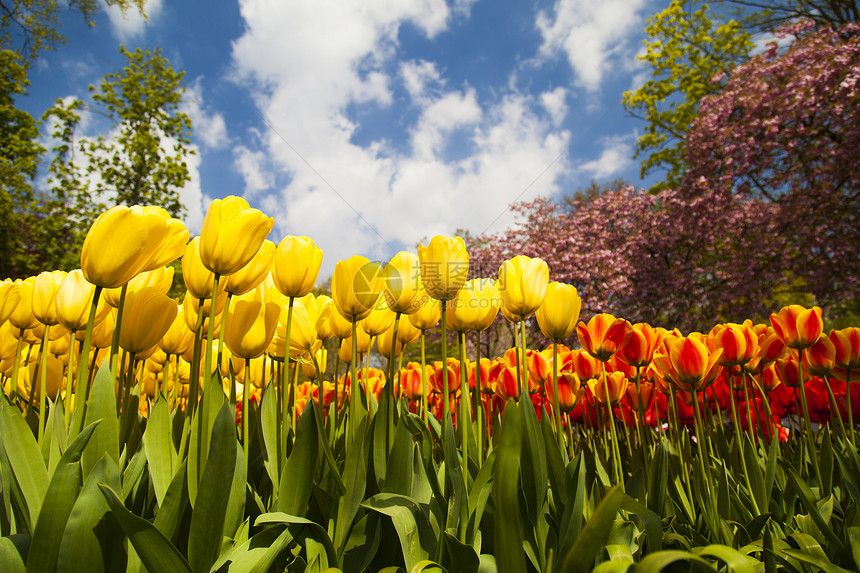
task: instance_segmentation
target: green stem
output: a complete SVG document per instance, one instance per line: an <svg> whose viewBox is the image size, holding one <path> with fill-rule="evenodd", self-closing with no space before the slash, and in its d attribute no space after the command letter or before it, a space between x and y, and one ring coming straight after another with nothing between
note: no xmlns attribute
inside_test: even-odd
<svg viewBox="0 0 860 573"><path fill-rule="evenodd" d="M109 357L109 362L112 374L117 378L116 362L119 348L119 338L121 331L123 320L123 311L127 292L128 282L121 287L119 303L117 310L115 326L112 338L111 349Z"/></svg>
<svg viewBox="0 0 860 573"><path fill-rule="evenodd" d="M397 343L397 335L401 313L396 311L393 327L391 347L389 357L389 367L388 382L384 391L386 391L389 399L387 414L387 431L386 435L387 451L390 452L394 441L394 430L395 392L395 359Z"/></svg>
<svg viewBox="0 0 860 573"><path fill-rule="evenodd" d="M447 333L446 308L447 304L447 300L441 300L442 348L442 366L443 388L443 415L442 424L443 452L447 452L446 445L446 426L450 419L450 406L449 401L450 397L448 376Z"/></svg>
<svg viewBox="0 0 860 573"><path fill-rule="evenodd" d="M851 370L849 367L846 371L846 404L848 413L849 429L849 435L852 446L856 447L852 406L851 391Z"/></svg>
<svg viewBox="0 0 860 573"><path fill-rule="evenodd" d="M64 423L67 430L69 426L71 414L71 397L73 390L73 360L76 356L75 347L76 343L75 330L70 330L69 353L69 363L67 368L66 385L66 389L64 401ZM78 361L82 358L78 357Z"/></svg>
<svg viewBox="0 0 860 573"><path fill-rule="evenodd" d="M281 392L281 417L278 426L278 463L281 469L286 458L286 443L287 431L284 425L286 417L289 412L289 382L290 360L290 341L292 316L294 301L294 297L290 296L288 301L287 322L285 327L284 344L284 350ZM290 418L295 418L291 414Z"/></svg>
<svg viewBox="0 0 860 573"><path fill-rule="evenodd" d="M245 475L248 476L249 460L249 423L248 419L249 411L249 391L248 387L250 383L250 367L251 369L250 358L245 358L245 379L243 384L242 397L242 438L245 469Z"/></svg>
<svg viewBox="0 0 860 573"><path fill-rule="evenodd" d="M516 377L517 384L515 400L518 401L523 389L523 384L524 382L521 367L521 362L525 362L525 356L520 357L519 340L519 324L514 322L514 345L515 355Z"/></svg>
<svg viewBox="0 0 860 573"><path fill-rule="evenodd" d="M553 407L556 435L560 452L564 453L564 440L562 434L562 430L559 398L558 357L558 339L554 339L553 344Z"/></svg>
<svg viewBox="0 0 860 573"><path fill-rule="evenodd" d="M458 332L458 337L460 360L460 382L461 386L460 407L461 444L463 456L464 472L466 472L468 467L468 428L471 422L470 407L470 393L468 385L468 368L465 345L465 332Z"/></svg>
<svg viewBox="0 0 860 573"><path fill-rule="evenodd" d="M699 466L706 484L707 490L707 496L710 501L708 509L709 518L708 522L714 536L717 537L719 533L719 528L717 524L718 517L714 501L716 497L712 486L709 472L705 465L704 458L705 449L704 444L707 440L704 432L698 397L698 393L694 390L693 394L694 410L697 436L699 437L698 452ZM755 514L758 515L758 509Z"/></svg>
<svg viewBox="0 0 860 573"><path fill-rule="evenodd" d="M800 395L805 424L805 431L811 460L821 492L825 491L823 479L820 470L814 435L812 431L810 416L805 391L805 384L802 363L803 365L803 349L798 349L798 374L800 386Z"/></svg>
<svg viewBox="0 0 860 573"><path fill-rule="evenodd" d="M831 409L837 420L843 439L847 435L846 430L833 393L829 378L826 374L823 377L826 389L827 389Z"/></svg>
<svg viewBox="0 0 860 573"><path fill-rule="evenodd" d="M193 415L196 411L200 392L200 354L202 350L203 338L204 312L204 299L200 298L198 302L197 322L194 334L194 339L192 353L192 361L190 367L189 393L188 398L187 409L189 417Z"/></svg>
<svg viewBox="0 0 860 573"><path fill-rule="evenodd" d="M18 399L18 382L20 362L20 357L23 344L23 332L20 332L21 336L17 338L17 346L13 365L12 376L10 384L10 400L13 405L17 403Z"/></svg>
<svg viewBox="0 0 860 573"><path fill-rule="evenodd" d="M102 287L96 286L94 291L93 300L91 304L87 325L85 337L81 351L81 359L79 360L77 378L75 385L75 400L73 405L75 410L78 431L82 430L84 422L86 406L89 396L88 371L88 360L91 344L93 328L95 320L98 302L101 295ZM82 400L81 391L82 386L85 390L84 395Z"/></svg>
<svg viewBox="0 0 860 573"><path fill-rule="evenodd" d="M606 405L608 412L608 422L610 427L613 450L615 471L617 479L617 483L621 486L622 492L625 488L619 445L610 398L605 363L601 361L601 367L606 401Z"/></svg>
<svg viewBox="0 0 860 573"><path fill-rule="evenodd" d="M484 423L484 415L481 363L480 336L480 329L476 333L476 390L477 398L476 402L477 426L478 430L477 435L477 451L478 467L482 467L483 459Z"/></svg>
<svg viewBox="0 0 860 573"><path fill-rule="evenodd" d="M347 444L356 439L358 431L358 401L357 391L358 384L357 371L357 323L354 316L352 318L351 354L350 373L351 378L350 385L350 402L348 416L349 416L348 423L350 430L349 437Z"/></svg>
<svg viewBox="0 0 860 573"><path fill-rule="evenodd" d="M47 377L47 363L50 325L45 324L44 331L39 357L40 357L40 371L39 375L40 381L39 414L38 440L41 444L44 433L44 428L47 422L46 409Z"/></svg>
<svg viewBox="0 0 860 573"><path fill-rule="evenodd" d="M425 427L428 423L428 390L426 376L426 369L425 340L425 333L422 329L421 336L421 343L420 347L421 361L422 391L422 417Z"/></svg>

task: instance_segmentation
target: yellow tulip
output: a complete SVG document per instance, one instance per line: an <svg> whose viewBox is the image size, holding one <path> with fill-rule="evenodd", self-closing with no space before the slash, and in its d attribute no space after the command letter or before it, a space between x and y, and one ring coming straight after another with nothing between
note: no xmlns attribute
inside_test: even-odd
<svg viewBox="0 0 860 573"><path fill-rule="evenodd" d="M47 366L46 387L46 396L53 399L59 394L63 387L65 381L64 374L64 366L61 360L48 352L47 357L43 357ZM29 374L29 386L23 394L30 393L31 404L38 405L41 398L41 391L40 376L36 376L38 349L34 348L31 354L31 360L27 366L27 370Z"/></svg>
<svg viewBox="0 0 860 573"><path fill-rule="evenodd" d="M421 331L425 331L436 326L441 318L441 306L438 300L428 297L425 298L423 303L416 313L409 315L409 320L411 324Z"/></svg>
<svg viewBox="0 0 860 573"><path fill-rule="evenodd" d="M0 282L0 324L4 323L8 320L20 301L20 295L18 285L14 282L8 279Z"/></svg>
<svg viewBox="0 0 860 573"><path fill-rule="evenodd" d="M578 322L581 308L581 300L574 286L558 282L552 282L547 287L545 299L536 312L536 319L543 335L550 339L557 340L568 338L574 331Z"/></svg>
<svg viewBox="0 0 860 573"><path fill-rule="evenodd" d="M345 318L337 310L333 302L332 302L327 313L328 315L328 325L334 335L341 339L348 338L352 335L352 322Z"/></svg>
<svg viewBox="0 0 860 573"><path fill-rule="evenodd" d="M280 312L278 305L272 302L263 302L239 300L228 312L227 321L225 326L224 341L230 351L236 356L247 359L257 358L265 352L271 341L276 329Z"/></svg>
<svg viewBox="0 0 860 573"><path fill-rule="evenodd" d="M84 241L81 256L81 268L86 279L97 286L105 288L113 288L121 286L149 267L154 253L158 253L168 233L168 224L165 218L156 213L136 211L124 206L117 206L101 214L92 225Z"/></svg>
<svg viewBox="0 0 860 573"><path fill-rule="evenodd" d="M420 266L420 260L416 254L404 250L396 254L385 267L383 275L385 280L383 293L389 308L395 313L412 314L418 311L428 296L421 281Z"/></svg>
<svg viewBox="0 0 860 573"><path fill-rule="evenodd" d="M129 207L132 212L139 215L157 215L164 219L166 226L166 230L159 244L152 252L148 263L141 270L145 272L165 266L182 256L185 246L189 239L190 234L184 223L180 220L171 216L168 211L161 207L155 206L142 206L137 205Z"/></svg>
<svg viewBox="0 0 860 573"><path fill-rule="evenodd" d="M313 295L308 295L299 299L293 307L292 323L291 325L289 345L289 353L291 358L297 358L303 356L310 351L315 351L319 339L316 330L316 326L318 315Z"/></svg>
<svg viewBox="0 0 860 573"><path fill-rule="evenodd" d="M451 237L437 236L432 239L427 247L419 244L418 251L421 279L429 296L439 300L449 300L453 298L463 285L467 279L469 267L469 257L464 240L460 237Z"/></svg>
<svg viewBox="0 0 860 573"><path fill-rule="evenodd" d="M361 321L361 328L371 336L378 336L387 330L392 326L396 316L381 299L368 316Z"/></svg>
<svg viewBox="0 0 860 573"><path fill-rule="evenodd" d="M193 331L197 328L198 314L201 311L204 315L203 328L204 333L208 330L209 318L211 310L211 299L203 299L201 305L200 300L192 296L188 290L183 300L182 307L186 325L189 329ZM214 314L214 335L220 334L221 316L226 305L227 297L227 292L221 292L216 299Z"/></svg>
<svg viewBox="0 0 860 573"><path fill-rule="evenodd" d="M393 323L392 326L377 337L377 347L381 355L387 358L391 358L393 335ZM394 352L394 356L399 356L405 347L405 344L399 341L399 335Z"/></svg>
<svg viewBox="0 0 860 573"><path fill-rule="evenodd" d="M320 374L324 374L326 370L327 356L328 358L326 347L321 347L313 354L320 369ZM308 378L314 380L317 378L316 368L313 363L303 362L301 364L303 374Z"/></svg>
<svg viewBox="0 0 860 573"><path fill-rule="evenodd" d="M269 273L273 262L275 251L275 246L273 242L266 240L252 259L248 264L238 271L228 276L225 286L226 291L235 295L240 295L245 294L253 290L262 283Z"/></svg>
<svg viewBox="0 0 860 573"><path fill-rule="evenodd" d="M410 321L408 315L402 315L399 320L397 334L397 338L400 343L405 345L414 342L420 338L422 331L415 327Z"/></svg>
<svg viewBox="0 0 860 573"><path fill-rule="evenodd" d="M68 273L58 288L55 299L55 304L58 321L67 329L76 331L85 329L86 327L95 287L84 278L83 273L79 268Z"/></svg>
<svg viewBox="0 0 860 573"><path fill-rule="evenodd" d="M506 261L499 267L499 288L503 306L506 310L506 317L522 317L518 322L536 311L542 303L546 295L548 284L549 271L547 263L541 259L528 257L520 255Z"/></svg>
<svg viewBox="0 0 860 573"><path fill-rule="evenodd" d="M339 261L336 265L332 279L332 296L335 307L342 316L351 322L357 322L368 316L373 309L382 291L381 268L378 264L372 263L363 256L356 255L346 260Z"/></svg>
<svg viewBox="0 0 860 573"><path fill-rule="evenodd" d="M175 271L173 267L162 266L153 269L141 272L129 281L126 288L127 291L134 290L149 286L158 287L162 293L167 294L172 286ZM120 301L122 288L113 288L111 289L106 289L102 292L102 296L108 304L114 307L118 307Z"/></svg>
<svg viewBox="0 0 860 573"><path fill-rule="evenodd" d="M15 327L21 330L31 329L36 326L39 322L34 315L32 307L33 297L33 284L36 277L28 277L27 279L14 281L18 288L19 298L19 303L13 310L9 318L9 322Z"/></svg>
<svg viewBox="0 0 860 573"><path fill-rule="evenodd" d="M330 318L333 310L333 303L331 298L325 295L320 295L315 297L314 303L316 304L317 318L316 325L317 335L320 340L328 340L336 334L332 330ZM338 314L335 310L334 314Z"/></svg>
<svg viewBox="0 0 860 573"><path fill-rule="evenodd" d="M182 272L183 278L187 291L193 298L200 299L206 299L211 298L214 282L214 274L203 264L200 253L200 238L196 237L187 244L182 261ZM225 281L219 281L218 289L219 293L226 292L224 289Z"/></svg>
<svg viewBox="0 0 860 573"><path fill-rule="evenodd" d="M167 354L178 355L183 354L193 346L194 332L186 325L184 311L179 310L167 331L158 343L161 350Z"/></svg>
<svg viewBox="0 0 860 573"><path fill-rule="evenodd" d="M119 338L119 344L125 350L134 354L143 353L153 348L169 329L178 311L177 304L155 287L146 287L127 293L122 318L122 327Z"/></svg>
<svg viewBox="0 0 860 573"><path fill-rule="evenodd" d="M273 227L274 220L257 209L250 208L246 200L235 196L229 196L223 199L216 199L210 204L201 229L199 250L202 263L210 271L219 275L229 275L238 271L252 260Z"/></svg>
<svg viewBox="0 0 860 573"><path fill-rule="evenodd" d="M446 309L446 316L447 324L452 328L460 332L486 330L492 323L499 312L499 291L495 281L491 279L473 279L465 283L463 287L449 303Z"/></svg>
<svg viewBox="0 0 860 573"><path fill-rule="evenodd" d="M65 278L66 273L62 271L46 271L39 274L34 281L33 286L32 311L34 315L39 322L46 325L54 325L59 323L57 315L55 300L57 291Z"/></svg>
<svg viewBox="0 0 860 573"><path fill-rule="evenodd" d="M295 236L289 235L279 243L274 258L272 274L274 282L280 292L288 297L302 297L310 293L314 288L322 262L323 253L310 238L302 236Z"/></svg>

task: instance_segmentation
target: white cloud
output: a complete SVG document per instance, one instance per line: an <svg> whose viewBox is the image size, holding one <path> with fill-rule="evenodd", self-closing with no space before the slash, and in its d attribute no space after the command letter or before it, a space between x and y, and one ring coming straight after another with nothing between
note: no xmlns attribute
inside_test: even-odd
<svg viewBox="0 0 860 573"><path fill-rule="evenodd" d="M569 168L565 155L571 135L546 118L563 114L563 92L550 90L544 100L519 93L512 85L498 86L493 101L486 102L469 86L451 86L436 62L408 60L399 61L398 29L407 21L430 37L443 31L451 18L467 12L468 4L461 1L452 10L441 0L376 0L357 3L332 0L297 0L287 3L244 0L240 5L246 33L233 44L234 80L248 87L269 129L261 135L261 149L243 151L236 157L248 186L255 190L286 175L289 182L274 193L258 199L259 207L276 218L275 239L288 234L309 235L325 252L321 277L328 276L338 260L357 254L379 259L390 257L398 248L412 248L420 239L466 227L475 232L504 230L515 218L507 210L511 202L555 193L559 176ZM386 110L393 102L393 85L400 80L419 112L402 130L411 137L408 151L390 148L385 141L356 144L359 117L351 113L351 106L362 104ZM262 170L258 166L263 155L270 161Z"/></svg>
<svg viewBox="0 0 860 573"><path fill-rule="evenodd" d="M102 6L108 16L114 35L120 40L124 42L142 35L148 21L154 21L159 15L162 9L163 0L145 0L144 11L145 15L140 13L134 6L129 7L125 12L117 5L108 5L104 3Z"/></svg>
<svg viewBox="0 0 860 573"><path fill-rule="evenodd" d="M634 163L632 159L634 136L616 136L603 139L600 142L603 146L600 156L596 159L577 165L576 171L588 173L593 179L606 179L617 176L625 170L630 168Z"/></svg>
<svg viewBox="0 0 860 573"><path fill-rule="evenodd" d="M645 0L603 0L596 2L589 0L557 0L552 15L540 11L537 20L537 26L543 38L541 53L544 57L554 57L561 52L565 55L576 74L576 82L590 91L598 91L605 74L614 66L630 67L632 60L629 53L637 48L629 45L627 39L643 27L643 18L639 13L645 4Z"/></svg>
<svg viewBox="0 0 860 573"><path fill-rule="evenodd" d="M189 116L192 122L194 139L200 141L205 147L214 149L221 148L227 145L229 141L225 121L222 114L208 110L204 100L201 78L198 78L187 86L183 99L181 110Z"/></svg>
<svg viewBox="0 0 860 573"><path fill-rule="evenodd" d="M255 196L261 191L269 189L274 185L274 177L268 169L266 155L261 151L253 151L244 146L239 146L234 152L234 162L245 183L245 196Z"/></svg>
<svg viewBox="0 0 860 573"><path fill-rule="evenodd" d="M540 99L541 103L552 119L554 125L559 126L564 120L567 114L568 108L566 100L568 93L566 89L559 86L550 91L540 94Z"/></svg>

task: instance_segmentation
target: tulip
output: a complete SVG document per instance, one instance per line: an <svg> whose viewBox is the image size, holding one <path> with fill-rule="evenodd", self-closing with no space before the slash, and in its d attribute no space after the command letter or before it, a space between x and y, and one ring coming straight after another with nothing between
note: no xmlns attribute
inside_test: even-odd
<svg viewBox="0 0 860 573"><path fill-rule="evenodd" d="M0 282L0 324L4 323L8 320L20 301L20 295L18 285L14 282L8 279Z"/></svg>
<svg viewBox="0 0 860 573"><path fill-rule="evenodd" d="M168 330L176 317L178 309L176 303L155 287L145 287L137 291L132 291L127 294L122 320L123 324L119 339L120 346L128 352L135 354L141 353L155 346Z"/></svg>
<svg viewBox="0 0 860 573"><path fill-rule="evenodd" d="M298 300L299 303L293 307L293 323L290 331L289 350L290 358L296 359L304 356L310 352L315 352L319 344L319 341L316 330L317 317L317 311L313 295L309 295Z"/></svg>
<svg viewBox="0 0 860 573"><path fill-rule="evenodd" d="M207 299L211 298L215 282L215 275L203 264L200 253L200 237L195 237L187 244L182 261L182 273L184 282L188 293L195 299ZM219 293L224 292L225 283L219 280L218 289Z"/></svg>
<svg viewBox="0 0 860 573"><path fill-rule="evenodd" d="M469 263L469 257L464 240L460 237L453 237L435 236L426 247L419 245L418 250L421 279L429 296L435 299L444 301L451 300L462 287L468 277Z"/></svg>
<svg viewBox="0 0 860 573"><path fill-rule="evenodd" d="M48 272L46 271L37 276L33 284L32 310L34 315L39 322L46 325L53 325L59 323L55 301L57 291L65 278L66 273L62 271L58 271Z"/></svg>
<svg viewBox="0 0 860 573"><path fill-rule="evenodd" d="M193 344L194 336L194 332L186 325L184 309L180 308L176 316L164 336L160 339L158 344L162 351L169 355L181 355L190 350Z"/></svg>
<svg viewBox="0 0 860 573"><path fill-rule="evenodd" d="M629 322L605 313L592 316L587 325L583 322L578 322L576 329L580 343L585 351L602 362L606 362L618 349L623 342L630 327Z"/></svg>
<svg viewBox="0 0 860 573"><path fill-rule="evenodd" d="M383 299L380 299L372 311L361 322L361 326L369 336L374 337L379 336L384 332L392 327L396 318L396 314L390 310Z"/></svg>
<svg viewBox="0 0 860 573"><path fill-rule="evenodd" d="M409 315L418 311L424 303L424 299L428 297L422 282L420 272L420 260L416 254L405 251L400 251L385 266L383 271L384 285L383 293L389 308L394 312Z"/></svg>
<svg viewBox="0 0 860 573"><path fill-rule="evenodd" d="M823 321L821 308L816 306L811 309L807 309L799 305L790 305L782 308L778 313L770 315L771 323L776 333L790 349L806 349L817 341L823 330Z"/></svg>
<svg viewBox="0 0 860 573"><path fill-rule="evenodd" d="M332 297L335 307L342 316L351 322L355 323L367 317L373 309L377 302L383 289L380 266L359 255L356 255L344 261L340 261L336 264L332 280Z"/></svg>
<svg viewBox="0 0 860 573"><path fill-rule="evenodd" d="M548 338L556 341L568 338L576 328L581 308L581 300L574 286L558 282L552 282L547 286L545 298L543 302L536 312L536 318L542 333Z"/></svg>
<svg viewBox="0 0 860 573"><path fill-rule="evenodd" d="M627 390L628 384L628 378L621 372L606 373L605 377L594 379L588 381L588 386L592 394L597 401L602 404L612 406L617 405L624 396Z"/></svg>
<svg viewBox="0 0 860 573"><path fill-rule="evenodd" d="M463 287L446 306L446 323L459 332L486 330L494 322L499 310L499 291L495 281L491 279L473 279L465 283Z"/></svg>
<svg viewBox="0 0 860 573"><path fill-rule="evenodd" d="M132 279L126 285L126 293L130 290L136 290L148 286L153 286L158 288L162 293L167 294L172 286L175 268L167 266L163 266L150 270L141 272ZM111 306L119 308L122 294L122 287L111 289L104 289L102 295L105 301Z"/></svg>
<svg viewBox="0 0 860 573"><path fill-rule="evenodd" d="M547 263L541 259L518 255L504 262L499 269L499 289L502 300L502 304L508 315L521 318L513 322L520 322L539 308L543 302L547 292L549 272Z"/></svg>
<svg viewBox="0 0 860 573"><path fill-rule="evenodd" d="M238 300L228 312L224 336L224 341L230 351L236 356L249 360L261 356L267 349L274 335L278 322L278 318L281 311L277 304L270 302L266 303L255 301Z"/></svg>
<svg viewBox="0 0 860 573"><path fill-rule="evenodd" d="M332 301L328 308L324 309L324 313L328 315L328 325L334 335L341 339L349 338L352 334L352 322L345 318L343 316L340 312L338 312Z"/></svg>
<svg viewBox="0 0 860 573"><path fill-rule="evenodd" d="M248 264L260 249L263 242L272 229L275 220L267 216L257 209L251 208L245 199L234 196L229 196L223 199L215 199L210 205L204 220L200 235L200 258L205 268L218 275L229 275L238 271Z"/></svg>
<svg viewBox="0 0 860 573"><path fill-rule="evenodd" d="M276 286L280 292L289 297L302 297L310 293L314 288L321 265L323 253L310 238L302 236L290 236L284 238L278 246L274 258L272 275Z"/></svg>
<svg viewBox="0 0 860 573"><path fill-rule="evenodd" d="M548 378L545 384L545 392L549 395L555 395L556 391L558 392L558 402L560 410L567 413L572 411L580 397L582 388L580 380L573 368L569 363L558 371L557 378L559 382L557 387L552 376Z"/></svg>
<svg viewBox="0 0 860 573"><path fill-rule="evenodd" d="M849 419L849 433L852 445L855 443L851 389L851 383L855 381L852 376L852 370L857 371L860 367L860 327L850 327L840 330L831 330L829 337L834 346L835 354L834 360L836 366L834 376L846 382L846 407Z"/></svg>
<svg viewBox="0 0 860 573"><path fill-rule="evenodd" d="M332 328L331 321L332 314L339 314L336 311L333 313L333 302L331 298L325 295L319 295L314 299L317 313L317 320L316 325L317 335L320 340L327 340L335 336L335 332Z"/></svg>
<svg viewBox="0 0 860 573"><path fill-rule="evenodd" d="M123 285L149 266L155 252L159 252L164 241L168 236L168 221L157 213L121 206L116 206L100 215L92 225L85 239L81 254L81 268L85 278L91 283L104 288L115 288Z"/></svg>
<svg viewBox="0 0 860 573"><path fill-rule="evenodd" d="M271 241L265 240L258 251L254 256L249 263L236 272L228 276L225 285L225 290L232 295L243 295L253 290L264 281L265 278L269 275L275 255L275 244Z"/></svg>
<svg viewBox="0 0 860 573"><path fill-rule="evenodd" d="M94 295L95 287L84 278L83 273L79 268L68 273L58 288L55 299L55 304L58 322L71 331L79 331L85 329L92 300ZM104 311L107 307L103 306Z"/></svg>
<svg viewBox="0 0 860 573"><path fill-rule="evenodd" d="M694 337L689 336L676 339L670 344L668 357L660 355L654 358L658 365L669 378L683 390L692 393L702 391L719 374L718 362L722 354L722 349L717 349L711 352L704 343Z"/></svg>
<svg viewBox="0 0 860 573"><path fill-rule="evenodd" d="M758 354L758 338L753 329L743 325L730 323L716 326L709 335L709 345L714 349L720 348L722 352L719 361L720 365L729 368L746 364Z"/></svg>
<svg viewBox="0 0 860 573"><path fill-rule="evenodd" d="M414 313L408 316L410 323L421 331L425 331L436 326L441 318L440 305L439 300L428 297L423 298L422 306Z"/></svg>

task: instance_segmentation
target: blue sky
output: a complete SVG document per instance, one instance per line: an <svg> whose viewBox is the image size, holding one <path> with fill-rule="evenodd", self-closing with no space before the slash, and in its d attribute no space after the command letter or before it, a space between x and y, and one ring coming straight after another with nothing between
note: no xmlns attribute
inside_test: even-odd
<svg viewBox="0 0 860 573"><path fill-rule="evenodd" d="M665 5L654 0L534 0L299 0L181 1L150 0L147 20L111 10L100 15L95 28L88 28L77 15L67 14L61 24L69 43L41 57L32 72L30 93L22 104L37 117L57 98L88 97L87 87L123 65L119 43L130 49L159 47L178 70L185 70L185 110L194 122L192 180L181 194L188 211L185 223L197 234L211 199L236 194L275 218L272 241L289 234L310 236L325 252L322 276L328 276L338 260L356 254L383 261L401 249L413 250L418 241L464 228L475 234L504 230L516 221L507 209L511 202L570 192L595 180L601 182L620 177L644 187L632 150L644 123L629 116L620 104L622 93L643 83L649 71L634 58L643 47L645 19ZM97 115L86 116L80 137L95 137L107 128Z"/></svg>

